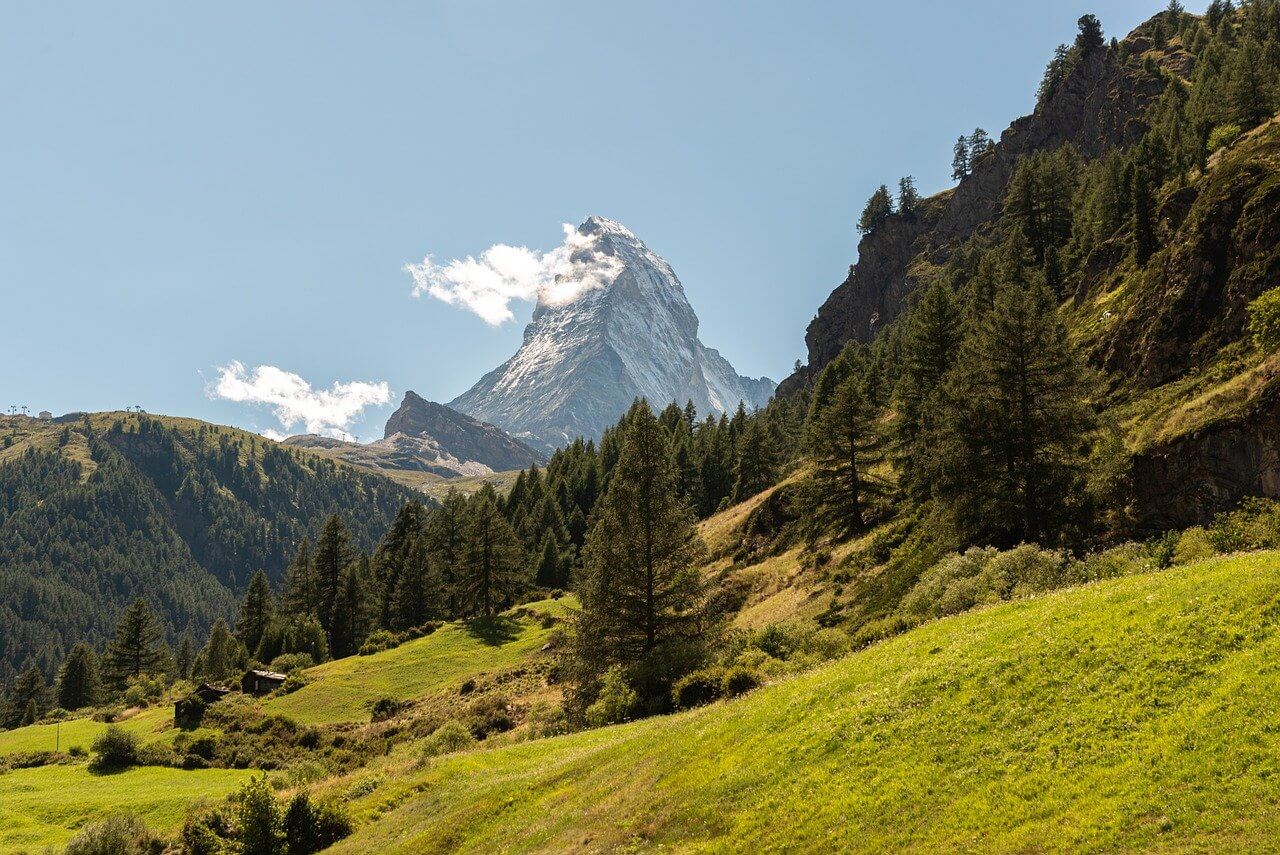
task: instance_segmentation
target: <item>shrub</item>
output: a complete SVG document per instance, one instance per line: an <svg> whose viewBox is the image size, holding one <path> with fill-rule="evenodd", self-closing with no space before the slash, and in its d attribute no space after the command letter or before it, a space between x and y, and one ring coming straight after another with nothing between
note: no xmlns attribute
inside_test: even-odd
<svg viewBox="0 0 1280 855"><path fill-rule="evenodd" d="M470 730L458 720L450 720L436 729L424 742L421 755L426 758L467 750L475 745L477 741Z"/></svg>
<svg viewBox="0 0 1280 855"><path fill-rule="evenodd" d="M1219 553L1268 549L1280 547L1280 504L1261 498L1247 498L1235 510L1218 514L1206 532L1209 541Z"/></svg>
<svg viewBox="0 0 1280 855"><path fill-rule="evenodd" d="M596 700L585 710L585 719L592 728L624 722L631 717L638 704L638 696L628 683L623 669L615 665L605 673Z"/></svg>
<svg viewBox="0 0 1280 855"><path fill-rule="evenodd" d="M175 703L174 723L175 727L185 730L192 730L198 728L202 721L206 708L205 702L198 695L189 695Z"/></svg>
<svg viewBox="0 0 1280 855"><path fill-rule="evenodd" d="M385 721L393 718L407 708L408 703L395 698L384 696L370 703L371 721L375 723Z"/></svg>
<svg viewBox="0 0 1280 855"><path fill-rule="evenodd" d="M134 765L138 762L139 741L136 735L123 729L116 725L109 725L104 733L96 739L91 748L94 755L91 766L96 769L120 769Z"/></svg>
<svg viewBox="0 0 1280 855"><path fill-rule="evenodd" d="M238 816L241 850L245 855L274 855L280 849L282 830L282 818L279 804L264 776L259 776L245 783L236 795L239 803Z"/></svg>
<svg viewBox="0 0 1280 855"><path fill-rule="evenodd" d="M531 736L546 737L567 733L569 729L567 714L561 705L544 699L534 702L525 718Z"/></svg>
<svg viewBox="0 0 1280 855"><path fill-rule="evenodd" d="M735 666L724 673L722 684L723 694L727 697L737 697L758 687L761 683L760 677L756 672L741 666Z"/></svg>
<svg viewBox="0 0 1280 855"><path fill-rule="evenodd" d="M956 614L977 606L998 602L1016 595L1049 590L1071 582L1066 556L1061 553L1043 550L1033 545L1025 544L1004 552L990 547L973 547L963 553L948 556L924 572L916 584L903 599L899 610L908 618L922 619Z"/></svg>
<svg viewBox="0 0 1280 855"><path fill-rule="evenodd" d="M1228 145L1241 135L1242 129L1239 124L1224 124L1214 128L1209 135L1206 147L1208 152L1212 153Z"/></svg>
<svg viewBox="0 0 1280 855"><path fill-rule="evenodd" d="M163 848L161 841L154 837L140 818L130 814L121 814L86 826L69 842L63 851L65 855L142 855L146 853L159 853Z"/></svg>
<svg viewBox="0 0 1280 855"><path fill-rule="evenodd" d="M135 684L129 686L126 690L123 697L127 706L132 707L140 706L145 702L146 698L145 690L139 685Z"/></svg>
<svg viewBox="0 0 1280 855"><path fill-rule="evenodd" d="M478 699L469 706L467 712L467 720L472 732L478 738L483 738L492 733L498 733L511 730L515 725L507 698L500 695L489 695Z"/></svg>
<svg viewBox="0 0 1280 855"><path fill-rule="evenodd" d="M352 821L344 809L331 803L313 804L306 792L294 795L284 814L283 827L290 855L309 855L327 848L350 835L353 828Z"/></svg>
<svg viewBox="0 0 1280 855"><path fill-rule="evenodd" d="M723 668L713 667L692 672L676 682L673 688L673 702L678 709L689 709L711 703L720 698L725 673Z"/></svg>
<svg viewBox="0 0 1280 855"><path fill-rule="evenodd" d="M274 658L270 664L270 670L288 675L296 671L301 671L314 667L315 663L311 656L306 653L285 653Z"/></svg>
<svg viewBox="0 0 1280 855"><path fill-rule="evenodd" d="M1257 347L1270 353L1280 347L1280 286L1267 291L1249 303L1247 308L1249 316L1249 330Z"/></svg>
<svg viewBox="0 0 1280 855"><path fill-rule="evenodd" d="M359 655L363 656L375 654L398 646L400 639L393 633L388 630L383 629L370 634L359 649Z"/></svg>
<svg viewBox="0 0 1280 855"><path fill-rule="evenodd" d="M1183 531L1179 538L1173 554L1173 563L1179 565L1192 563L1210 558L1216 555L1216 550L1210 541L1204 528L1200 526L1194 526Z"/></svg>

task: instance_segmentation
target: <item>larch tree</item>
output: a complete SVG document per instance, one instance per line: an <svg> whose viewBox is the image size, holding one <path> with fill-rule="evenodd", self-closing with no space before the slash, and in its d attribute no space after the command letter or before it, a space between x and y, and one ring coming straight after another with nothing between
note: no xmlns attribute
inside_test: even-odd
<svg viewBox="0 0 1280 855"><path fill-rule="evenodd" d="M337 657L334 640L335 610L342 582L343 572L354 558L350 545L350 534L340 517L335 514L328 518L316 543L311 563L314 572L318 617L328 636L330 651Z"/></svg>
<svg viewBox="0 0 1280 855"><path fill-rule="evenodd" d="M242 604L236 626L237 635L248 651L256 651L263 634L275 614L274 598L264 571L259 570L252 577Z"/></svg>
<svg viewBox="0 0 1280 855"><path fill-rule="evenodd" d="M162 671L168 657L162 641L162 630L150 608L144 600L138 598L122 615L113 639L107 646L104 658L106 669L116 683L122 685L131 678Z"/></svg>
<svg viewBox="0 0 1280 855"><path fill-rule="evenodd" d="M465 536L456 585L464 613L493 616L502 605L510 602L527 580L526 559L520 540L498 507L496 492L488 483L468 502Z"/></svg>
<svg viewBox="0 0 1280 855"><path fill-rule="evenodd" d="M73 711L95 704L100 697L101 685L97 656L87 644L79 641L70 649L59 670L57 681L57 704L60 708Z"/></svg>

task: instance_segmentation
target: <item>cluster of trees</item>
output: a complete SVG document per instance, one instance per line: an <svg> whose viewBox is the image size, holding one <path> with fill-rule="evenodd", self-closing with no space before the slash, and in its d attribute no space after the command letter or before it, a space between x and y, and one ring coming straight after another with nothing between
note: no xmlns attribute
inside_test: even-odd
<svg viewBox="0 0 1280 855"><path fill-rule="evenodd" d="M161 619L166 640L176 645L184 630L203 638L219 616L231 615L253 572L263 568L272 580L280 579L298 541L327 513L341 513L358 547L371 550L397 510L413 493L386 480L240 432L211 426L188 427L142 415L108 425L85 418L63 426L58 448L29 449L0 469L0 582L7 594L0 602L0 685L7 684L32 663L50 680L74 643L80 640L102 650L124 608L143 595Z"/></svg>
<svg viewBox="0 0 1280 855"><path fill-rule="evenodd" d="M962 135L958 138L953 150L952 177L954 181L959 181L968 176L976 165L995 150L995 144L986 131L979 127L968 135Z"/></svg>
<svg viewBox="0 0 1280 855"><path fill-rule="evenodd" d="M921 198L915 184L914 176L905 176L899 180L896 202L887 185L882 185L875 191L865 207L858 221L857 228L860 234L870 234L895 215L911 218L919 212Z"/></svg>

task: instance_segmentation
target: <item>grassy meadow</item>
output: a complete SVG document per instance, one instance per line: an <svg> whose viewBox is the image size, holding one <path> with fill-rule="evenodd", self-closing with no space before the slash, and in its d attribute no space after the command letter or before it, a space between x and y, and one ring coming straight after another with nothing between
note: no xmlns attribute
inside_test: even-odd
<svg viewBox="0 0 1280 855"><path fill-rule="evenodd" d="M345 787L372 777L372 792L353 802L366 824L337 852L662 851L983 851L1266 851L1280 838L1280 553L1258 553L1109 581L940 620L814 671L767 687L747 697L674 716L419 763L396 760L338 783Z"/></svg>

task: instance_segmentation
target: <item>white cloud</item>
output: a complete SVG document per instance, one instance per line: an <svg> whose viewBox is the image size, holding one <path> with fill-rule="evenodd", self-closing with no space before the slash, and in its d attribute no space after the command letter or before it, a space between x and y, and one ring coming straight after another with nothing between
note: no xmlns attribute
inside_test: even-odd
<svg viewBox="0 0 1280 855"><path fill-rule="evenodd" d="M283 428L289 431L302 424L306 432L347 440L354 440L349 429L367 406L388 404L393 396L386 381L370 382L361 381L335 382L329 389L315 389L301 376L270 365L259 366L249 370L238 360L218 368L218 378L206 386L209 397L238 402L269 405ZM260 432L265 436L276 440L284 438L283 433L268 429Z"/></svg>
<svg viewBox="0 0 1280 855"><path fill-rule="evenodd" d="M478 258L471 256L440 265L427 256L421 263L404 265L414 280L413 296L427 294L452 305L459 305L473 312L490 325L496 326L515 319L509 304L514 300L558 306L572 302L589 291L606 287L621 272L623 264L619 259L595 250L597 236L580 234L572 225L564 224L565 241L558 247L545 253L527 248L498 244L486 249Z"/></svg>

